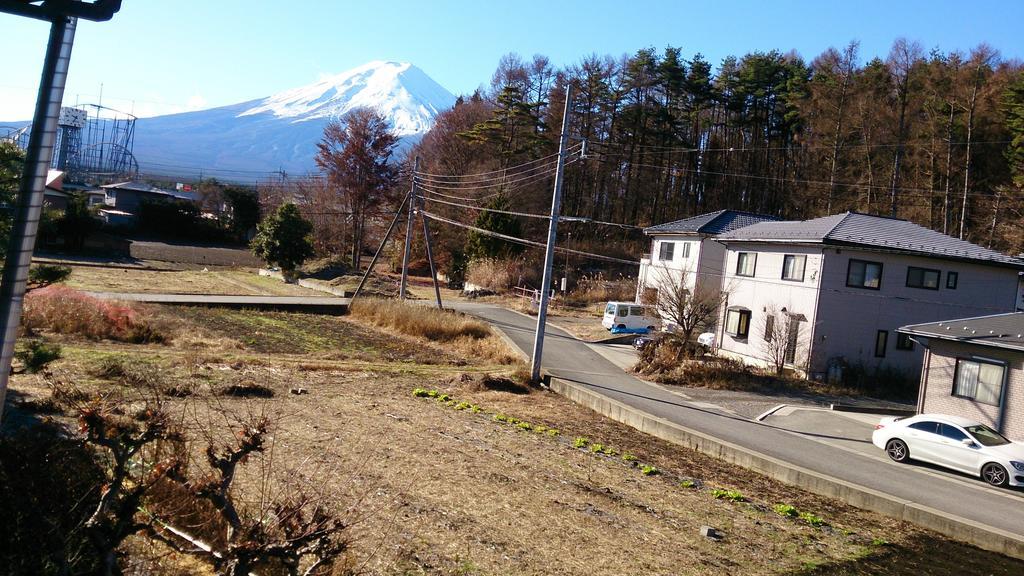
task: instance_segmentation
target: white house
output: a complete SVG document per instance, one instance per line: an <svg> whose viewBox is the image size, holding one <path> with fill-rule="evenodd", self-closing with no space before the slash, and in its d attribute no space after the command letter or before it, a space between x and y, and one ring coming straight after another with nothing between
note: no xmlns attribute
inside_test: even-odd
<svg viewBox="0 0 1024 576"><path fill-rule="evenodd" d="M1018 300L1017 274L1024 269L1024 260L981 247L899 219L849 212L811 220L762 222L724 232L715 239L726 246L722 287L727 296L716 336L721 352L754 364L772 364L781 347L785 365L818 378L843 365L898 370L915 377L921 368L922 352L907 335L895 332L898 327L956 317L980 316L1014 311Z"/></svg>
<svg viewBox="0 0 1024 576"><path fill-rule="evenodd" d="M774 217L733 210L721 210L647 228L643 232L652 239L650 256L641 259L636 298L638 302L653 303L657 298L657 292L665 282L682 283L685 289L692 293L696 290L698 284L717 287L721 284L725 255L725 246L715 241L717 235L739 228L760 222L774 220Z"/></svg>

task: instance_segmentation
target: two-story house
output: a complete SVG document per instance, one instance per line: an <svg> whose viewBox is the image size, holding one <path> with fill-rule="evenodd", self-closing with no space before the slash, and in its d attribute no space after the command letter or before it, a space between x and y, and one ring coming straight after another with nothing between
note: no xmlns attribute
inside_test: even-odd
<svg viewBox="0 0 1024 576"><path fill-rule="evenodd" d="M1017 276L1024 267L1024 261L899 219L850 212L804 221L761 222L720 234L716 239L727 247L721 285L727 296L718 327L719 351L755 364L773 365L773 353L781 364L819 378L843 365L858 365L868 369L896 369L913 378L920 371L922 352L907 335L895 332L898 327L954 317L979 316L1014 311L1017 299Z"/></svg>
<svg viewBox="0 0 1024 576"><path fill-rule="evenodd" d="M657 302L657 294L666 282L681 285L692 294L699 284L718 287L721 282L725 257L725 246L714 240L720 234L759 222L776 220L769 216L733 210L721 210L646 228L643 233L652 239L650 257L641 259L636 298L638 302L653 303Z"/></svg>

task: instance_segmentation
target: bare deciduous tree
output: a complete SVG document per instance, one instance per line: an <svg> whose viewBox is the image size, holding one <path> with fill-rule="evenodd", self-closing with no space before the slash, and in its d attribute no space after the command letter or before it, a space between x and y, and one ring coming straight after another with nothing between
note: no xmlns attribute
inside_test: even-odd
<svg viewBox="0 0 1024 576"><path fill-rule="evenodd" d="M659 268L655 306L660 315L675 326L677 331L686 342L690 341L695 333L712 327L715 323L726 292L717 286L709 287L698 282L694 290L687 289L686 284L687 270L682 270L679 280L666 268Z"/></svg>
<svg viewBox="0 0 1024 576"><path fill-rule="evenodd" d="M359 108L347 114L342 122L333 121L324 128L323 139L317 144L318 152L315 159L318 167L325 172L331 185L335 188L339 199L349 214L352 225L352 266L358 270L364 234L364 228L368 215L385 201L396 181L397 171L390 161L398 139L391 131L387 121L380 113L368 108Z"/></svg>
<svg viewBox="0 0 1024 576"><path fill-rule="evenodd" d="M800 351L800 343L797 339L799 327L799 316L788 313L783 308L781 311L772 306L762 316L761 324L763 340L761 346L764 360L771 366L777 375L782 374L786 365L795 363Z"/></svg>

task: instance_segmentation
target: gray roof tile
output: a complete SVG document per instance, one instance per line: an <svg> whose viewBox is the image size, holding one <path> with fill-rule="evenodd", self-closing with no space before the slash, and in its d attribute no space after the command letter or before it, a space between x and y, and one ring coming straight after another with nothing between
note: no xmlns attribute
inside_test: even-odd
<svg viewBox="0 0 1024 576"><path fill-rule="evenodd" d="M709 234L714 235L718 234L760 222L776 220L775 217L753 213L734 210L720 210L650 227L644 229L645 234Z"/></svg>
<svg viewBox="0 0 1024 576"><path fill-rule="evenodd" d="M986 346L1024 350L1024 311L1004 314L903 326L898 329L899 332L933 338L969 343Z"/></svg>
<svg viewBox="0 0 1024 576"><path fill-rule="evenodd" d="M854 246L861 246L917 253L936 257L982 261L1024 267L1023 260L949 236L901 219L850 212L804 221L765 222L733 230L719 236L721 240L744 241L769 241L810 242Z"/></svg>

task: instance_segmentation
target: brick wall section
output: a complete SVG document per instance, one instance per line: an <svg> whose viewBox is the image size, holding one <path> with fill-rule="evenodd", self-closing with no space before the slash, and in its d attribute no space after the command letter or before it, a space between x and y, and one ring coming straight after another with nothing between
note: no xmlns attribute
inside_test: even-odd
<svg viewBox="0 0 1024 576"><path fill-rule="evenodd" d="M998 429L1011 440L1024 441L1024 352L932 339L930 356L925 367L927 374L921 378L925 388L922 397L920 411L928 413L940 413L961 416L974 419ZM954 378L957 358L969 359L973 356L1007 361L1008 372L1003 395L1003 408L952 396ZM1000 412L1002 412L1003 426L999 426Z"/></svg>

